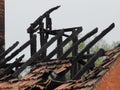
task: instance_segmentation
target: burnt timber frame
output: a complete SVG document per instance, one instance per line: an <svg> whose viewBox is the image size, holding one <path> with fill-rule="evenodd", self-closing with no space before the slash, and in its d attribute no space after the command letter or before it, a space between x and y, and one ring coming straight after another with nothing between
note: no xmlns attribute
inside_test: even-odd
<svg viewBox="0 0 120 90"><path fill-rule="evenodd" d="M67 69L67 71L60 73L59 74L55 79L60 81L65 82L65 76L68 71L70 71L70 79L74 80L79 79L80 79L83 74L89 70L92 64L94 69L94 63L99 57L104 56L104 51L105 50L101 49L96 53L91 53L90 50L93 45L94 45L109 32L115 27L115 24L113 23L107 28L104 30L96 37L91 41L84 47L82 49L79 53L78 50L78 46L82 43L83 43L89 38L98 32L98 28L96 28L91 31L85 35L80 38L79 39L79 34L81 33L83 29L80 25L80 27L75 27L52 30L52 19L50 16L50 15L53 11L58 9L61 6L57 6L50 9L43 14L38 18L28 27L27 32L29 35L30 39L27 41L16 50L15 51L11 53L19 43L18 41L15 43L13 45L0 55L0 69L4 69L0 74L0 78L4 76L5 75L11 74L11 76L17 78L22 71L28 66L34 67L33 68L33 69L30 71L34 70L34 68L40 65L45 65L42 63L45 63L55 61L69 60L69 61L72 65L72 67ZM30 47L30 55L29 59L25 62L21 62L23 59L25 55L22 55L18 58L12 63L6 63L9 61L13 60L13 58L19 54L21 54L19 53L28 47L29 45ZM56 41L57 41L57 43L54 49L53 49L49 54L47 49ZM68 43L72 42L71 47L67 49L64 53L64 49L65 45L70 44ZM41 37L39 39L40 42L37 42L37 36ZM67 35L66 32L70 32L70 35ZM72 53L70 57L67 56L71 53ZM56 55L55 59L53 59L53 55L54 56ZM50 35L54 36L51 39ZM9 53L10 55L6 57ZM40 45L37 44L40 43ZM82 68L80 67L81 65L82 67ZM15 68L15 70L12 69ZM88 60L83 60L86 59Z"/></svg>

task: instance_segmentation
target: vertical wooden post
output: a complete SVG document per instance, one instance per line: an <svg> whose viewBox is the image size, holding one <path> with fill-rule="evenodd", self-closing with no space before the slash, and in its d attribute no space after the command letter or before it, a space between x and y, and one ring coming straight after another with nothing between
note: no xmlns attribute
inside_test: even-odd
<svg viewBox="0 0 120 90"><path fill-rule="evenodd" d="M52 21L49 14L48 16L47 14L46 19L46 30L52 30Z"/></svg>
<svg viewBox="0 0 120 90"><path fill-rule="evenodd" d="M47 43L48 35L47 33L44 33L44 23L42 22L41 21L39 25L40 35L40 43L41 47L45 46L43 45ZM51 30L52 28L52 24L51 19L49 15L47 15L46 18L46 30ZM47 51L46 49L42 54L41 57L42 58L46 57Z"/></svg>
<svg viewBox="0 0 120 90"><path fill-rule="evenodd" d="M44 32L43 28L44 30L44 23L42 22L40 22L39 25L40 37L40 42L41 48L44 44L44 35L43 30Z"/></svg>
<svg viewBox="0 0 120 90"><path fill-rule="evenodd" d="M31 43L30 46L30 55L32 56L33 55L32 50L33 52L32 48L33 50L33 43ZM32 40L33 36L33 32L31 32L29 33L30 37L30 40ZM31 29L31 31L32 31L32 30Z"/></svg>
<svg viewBox="0 0 120 90"><path fill-rule="evenodd" d="M71 78L74 77L74 76L77 72L77 62L74 62L72 63L73 67L72 65L73 68L71 70ZM78 38L76 34L75 35L75 30L72 31L73 35L73 39L72 37L73 44L77 42L78 40ZM72 55L73 57L77 55L78 51L78 46L74 47L72 51Z"/></svg>
<svg viewBox="0 0 120 90"><path fill-rule="evenodd" d="M75 44L78 40L78 38L76 34L75 35L75 30L72 31L73 35L72 39L73 43L74 46L74 42ZM78 46L74 47L72 51L72 55L73 57L77 55L78 51Z"/></svg>
<svg viewBox="0 0 120 90"><path fill-rule="evenodd" d="M44 24L45 23L41 22L39 24L40 37L40 43L41 49L43 47L46 42L45 38L45 34L43 33L44 31ZM42 53L41 58L44 58L46 55L46 50Z"/></svg>
<svg viewBox="0 0 120 90"><path fill-rule="evenodd" d="M57 52L57 58L59 58L63 53L63 47L60 47ZM58 47L62 42L62 35L59 39L58 37L57 44Z"/></svg>
<svg viewBox="0 0 120 90"><path fill-rule="evenodd" d="M36 43L36 36L33 31L34 31L34 28L32 27L33 23L32 25L31 23L31 28L29 28L29 33L28 31L30 38L30 40L32 40L30 44L30 55L32 56L36 51L36 46L37 48Z"/></svg>
<svg viewBox="0 0 120 90"><path fill-rule="evenodd" d="M60 47L57 52L57 58L59 58L63 53L63 47ZM57 43L57 48L62 42L62 36L58 38ZM61 75L60 74L59 80L64 82L65 80L65 74Z"/></svg>
<svg viewBox="0 0 120 90"><path fill-rule="evenodd" d="M37 39L36 41L36 37L35 33L33 39L32 37L31 48L31 57L35 52L36 54L37 45L36 47Z"/></svg>
<svg viewBox="0 0 120 90"><path fill-rule="evenodd" d="M52 21L49 14L46 16L46 31L49 31L50 30L51 32L52 28ZM49 34L48 33L44 33L44 44L47 43L48 37L49 39ZM47 54L47 50L45 50L44 52L44 56L45 58Z"/></svg>

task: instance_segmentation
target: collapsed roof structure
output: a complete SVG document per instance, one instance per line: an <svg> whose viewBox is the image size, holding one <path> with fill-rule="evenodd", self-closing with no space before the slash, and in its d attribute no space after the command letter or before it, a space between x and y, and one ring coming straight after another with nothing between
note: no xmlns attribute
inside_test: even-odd
<svg viewBox="0 0 120 90"><path fill-rule="evenodd" d="M52 28L52 20L50 16L51 13L55 10L59 8L61 6L57 6L52 8L47 11L31 24L27 31L30 37L30 40L29 40L22 45L17 49L13 51L13 49L15 49L19 43L18 41L15 43L13 45L0 55L0 90L93 90L97 83L109 69L113 63L114 62L118 59L120 58L120 46L119 46L112 50L108 51L101 49L94 53L91 53L90 50L93 46L109 32L115 27L115 24L113 23L92 40L84 47L82 48L80 52L78 52L78 46L86 40L95 34L98 30L98 28L96 28L91 31L84 36L80 38L78 38L79 33L83 32L82 31L82 27L78 27L66 28L54 30ZM25 55L22 55L18 58L12 63L7 63L11 60L28 46L30 46L30 53L31 55L29 59L25 62L21 62L23 59ZM95 67L95 62L99 57L103 57L103 55L107 57L99 67ZM30 72L28 74L21 78L19 76L29 65L31 68ZM47 52L49 47L57 40L57 44L55 48L49 53ZM68 48L64 53L64 47L72 40L72 44L70 48ZM40 44L38 47L37 40L36 36L40 36ZM69 76L70 80L66 80L66 74L68 74L69 72ZM83 80L82 76L86 73L88 74L86 76ZM71 32L71 35L66 34L66 32ZM56 55L57 55L55 59L51 58ZM54 35L51 39L50 35ZM73 55L69 56L70 52ZM9 53L10 55L6 57ZM64 41L63 39L64 36Z"/></svg>

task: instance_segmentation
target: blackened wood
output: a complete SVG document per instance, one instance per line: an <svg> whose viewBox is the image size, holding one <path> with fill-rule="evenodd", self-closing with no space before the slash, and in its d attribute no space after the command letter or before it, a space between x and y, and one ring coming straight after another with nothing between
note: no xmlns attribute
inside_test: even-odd
<svg viewBox="0 0 120 90"><path fill-rule="evenodd" d="M49 15L47 16L46 17L46 29L47 31L51 31L52 29L52 21L50 17L50 15Z"/></svg>
<svg viewBox="0 0 120 90"><path fill-rule="evenodd" d="M66 34L62 34L64 35L63 36L68 37L70 36ZM56 35L56 34L55 33L55 35Z"/></svg>
<svg viewBox="0 0 120 90"><path fill-rule="evenodd" d="M40 46L42 47L44 44L44 33L40 33ZM39 24L39 32L43 32L44 30L44 24L45 23L41 22Z"/></svg>
<svg viewBox="0 0 120 90"><path fill-rule="evenodd" d="M72 65L72 67L70 71L71 74L70 75L71 79L77 72L77 62L73 62ZM71 35L73 35L72 40L73 41L72 45L74 45L74 42L75 44L78 40L77 35L76 36L75 31L72 31L73 34ZM73 46L72 53L72 57L76 56L78 52L78 46L74 47Z"/></svg>
<svg viewBox="0 0 120 90"><path fill-rule="evenodd" d="M89 59L95 54L86 54L82 56L82 59Z"/></svg>
<svg viewBox="0 0 120 90"><path fill-rule="evenodd" d="M9 67L12 63L6 63L5 65L0 68L5 68ZM23 63L24 65L24 62L22 62L18 63L19 64L15 67L20 67Z"/></svg>
<svg viewBox="0 0 120 90"><path fill-rule="evenodd" d="M3 74L0 75L1 76L5 75L10 73L14 67L18 67L17 66L22 59L23 59L25 55L23 55L17 59L16 60L16 61L9 65L11 66L7 67L3 73Z"/></svg>
<svg viewBox="0 0 120 90"><path fill-rule="evenodd" d="M89 59L96 53L92 54L84 54L82 57L82 59ZM67 57L65 58L66 60L75 58L75 56L71 57Z"/></svg>
<svg viewBox="0 0 120 90"><path fill-rule="evenodd" d="M77 34L76 36L74 29L72 32L73 34L72 35L72 39L73 43L72 43L74 46L74 42L75 44L78 40ZM72 54L73 57L77 55L78 51L78 46L74 47L73 46Z"/></svg>
<svg viewBox="0 0 120 90"><path fill-rule="evenodd" d="M72 40L73 35L72 34L60 44L58 44L60 45L56 47L50 54L46 56L43 60L47 60L53 57L57 52L59 48L63 47L71 40ZM82 27L79 28L79 29L75 31L76 33L77 36L82 30Z"/></svg>
<svg viewBox="0 0 120 90"><path fill-rule="evenodd" d="M53 32L52 31L48 32L45 30L42 32L37 32L40 33L44 33L52 35L54 35L58 34L59 30L57 33L57 31ZM64 35L63 36L68 37L70 36L66 34L62 34Z"/></svg>
<svg viewBox="0 0 120 90"><path fill-rule="evenodd" d="M39 50L37 50L39 51L35 53L31 58L27 60L27 62L22 65L19 69L15 71L15 74L14 72L12 76L15 77L17 77L21 72L22 71L28 66L38 59L38 58L43 51L45 50L54 42L60 37L61 37L64 32L62 31L60 31L59 34L58 34L49 41Z"/></svg>
<svg viewBox="0 0 120 90"><path fill-rule="evenodd" d="M90 60L84 65L86 66L82 66L84 67L72 78L72 80L76 80L80 79L83 74L90 69L91 65L93 65L93 64L99 57L104 55L105 51L102 49L100 49L94 56L90 58Z"/></svg>
<svg viewBox="0 0 120 90"><path fill-rule="evenodd" d="M56 90L54 89L61 85L65 83L58 81L52 80L46 85L45 90Z"/></svg>
<svg viewBox="0 0 120 90"><path fill-rule="evenodd" d="M60 47L57 52L57 58L60 57L63 53L63 47ZM57 42L57 46L59 46L62 42L62 37L61 37L59 38L58 38Z"/></svg>
<svg viewBox="0 0 120 90"><path fill-rule="evenodd" d="M91 70L93 70L95 66L95 64L93 63L90 68L90 70L88 70L88 74L90 71ZM89 51L88 49L87 54L90 54L90 50ZM90 58L86 59L89 60L89 59Z"/></svg>
<svg viewBox="0 0 120 90"><path fill-rule="evenodd" d="M79 29L81 27L72 27L70 28L66 28L54 30L52 30L52 32L56 32L55 33L60 31L63 30L65 32L67 32Z"/></svg>
<svg viewBox="0 0 120 90"><path fill-rule="evenodd" d="M74 47L76 47L81 43L83 42L90 37L96 33L97 33L98 29L99 28L95 28L95 29L88 33L80 39L71 47L58 59L62 59L66 57L67 57Z"/></svg>
<svg viewBox="0 0 120 90"><path fill-rule="evenodd" d="M55 7L54 7L50 9L47 11L37 19L35 20L27 30L28 33L33 32L34 33L35 32L34 29L41 21L42 23L42 21L44 18L55 10L59 8L61 6L57 6ZM32 29L31 30L31 28L32 28Z"/></svg>
<svg viewBox="0 0 120 90"><path fill-rule="evenodd" d="M59 58L63 53L63 47L60 47L57 52L57 58ZM62 42L62 35L59 39L58 37L57 44L58 47ZM60 77L59 75L60 79L59 77L60 81L65 81L65 75L60 75Z"/></svg>
<svg viewBox="0 0 120 90"><path fill-rule="evenodd" d="M37 60L32 63L36 62L35 63L35 64L38 63L42 62L40 63L44 62L53 61L59 60L57 59L49 59L45 61L40 62L42 61L38 60ZM89 59L95 54L86 54L88 55L84 55L83 54L82 59ZM74 58L75 57L67 57L64 59L61 60L70 60ZM18 62L18 67L25 63L27 62L20 62L19 64ZM12 63L9 63L5 65L5 68L10 66Z"/></svg>
<svg viewBox="0 0 120 90"><path fill-rule="evenodd" d="M45 30L38 33L46 33L50 34L55 35L60 31L63 30L64 32L68 32L72 31L76 29L76 30L80 28L81 27L74 27L70 28L66 28L54 30L51 31L47 30ZM66 35L65 33L64 35Z"/></svg>
<svg viewBox="0 0 120 90"><path fill-rule="evenodd" d="M90 50L86 50L88 51L85 53L90 54Z"/></svg>
<svg viewBox="0 0 120 90"><path fill-rule="evenodd" d="M47 14L46 19L46 29L47 31L51 31L52 29L52 21L49 14L48 16ZM45 33L45 39L47 43L47 39L49 38L49 34L47 33Z"/></svg>
<svg viewBox="0 0 120 90"><path fill-rule="evenodd" d="M33 46L33 43L30 43L30 53L32 57ZM30 37L30 41L33 37L33 33L31 32L29 33Z"/></svg>
<svg viewBox="0 0 120 90"><path fill-rule="evenodd" d="M75 61L79 61L79 63L82 59L81 58L86 51L87 51L95 44L102 38L109 32L114 28L115 24L113 22L110 26L103 31L97 36L89 43L84 47L86 48L82 48L84 49L72 60Z"/></svg>
<svg viewBox="0 0 120 90"><path fill-rule="evenodd" d="M30 39L31 40L30 47L31 52L30 50L31 56L35 53L36 53L37 48L36 44L37 40L36 41L36 36L37 35L33 34Z"/></svg>
<svg viewBox="0 0 120 90"><path fill-rule="evenodd" d="M15 48L19 43L18 41L16 42L4 52L0 55L0 61L2 59Z"/></svg>
<svg viewBox="0 0 120 90"><path fill-rule="evenodd" d="M0 67L4 66L5 65L7 61L9 61L17 55L22 51L28 46L29 46L32 40L30 40L28 41L21 46L21 47L14 51L11 55L4 59L4 61L0 62Z"/></svg>
<svg viewBox="0 0 120 90"><path fill-rule="evenodd" d="M41 48L47 43L45 33L40 33L40 44ZM45 23L41 22L39 24L39 32L45 31L44 30L44 24ZM44 58L46 55L46 50L42 53L41 58Z"/></svg>
<svg viewBox="0 0 120 90"><path fill-rule="evenodd" d="M38 63L43 63L51 61L55 61L59 59L51 59L43 60L43 58L41 62L41 60L37 60L32 63L32 65L34 65ZM87 55L83 55L82 58L83 59L89 59L95 54L91 54ZM60 61L65 60L71 60L75 58L76 57L67 57L65 58L60 60ZM87 64L85 63L87 62L83 62L83 65ZM20 64L21 66L21 63ZM8 65L9 65L9 64L8 63Z"/></svg>
<svg viewBox="0 0 120 90"><path fill-rule="evenodd" d="M53 31L49 32L48 32L44 30L43 32L37 32L40 33L46 33L52 35L56 35L58 33L56 32L51 32ZM70 36L66 34L62 34L64 35L63 36L68 37Z"/></svg>

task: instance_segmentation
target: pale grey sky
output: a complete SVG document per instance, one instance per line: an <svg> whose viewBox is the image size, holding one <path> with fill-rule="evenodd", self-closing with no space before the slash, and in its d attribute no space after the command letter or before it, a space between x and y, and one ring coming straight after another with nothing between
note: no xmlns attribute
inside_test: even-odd
<svg viewBox="0 0 120 90"><path fill-rule="evenodd" d="M16 41L20 41L20 45L21 44L25 42L29 39L29 37L26 30L30 25L30 23L34 22L35 20L47 10L55 6L60 5L62 6L57 10L55 11L51 14L51 17L53 17L53 27L54 29L61 28L78 26L82 26L83 28L83 33L86 33L90 31L96 27L98 27L100 32L114 22L116 26L111 32L104 37L104 38L107 42L111 43L114 41L118 41L120 37L120 0L5 0L5 23L6 43L6 47L8 47Z"/></svg>

